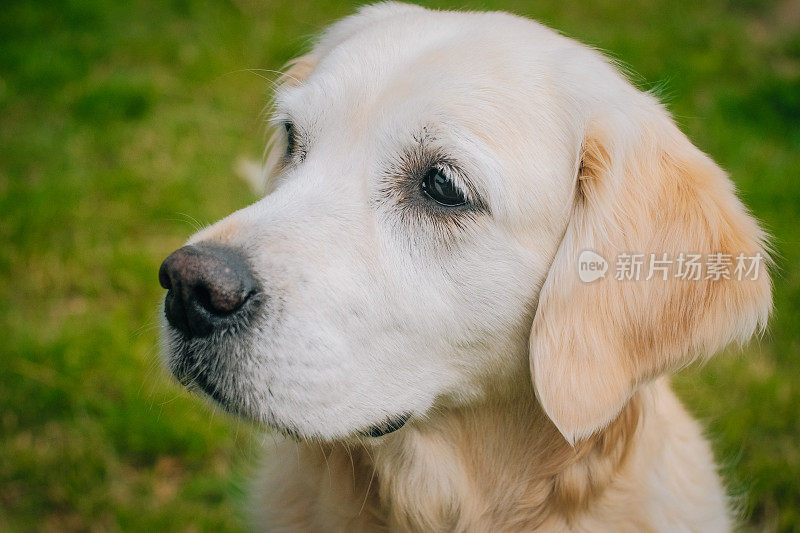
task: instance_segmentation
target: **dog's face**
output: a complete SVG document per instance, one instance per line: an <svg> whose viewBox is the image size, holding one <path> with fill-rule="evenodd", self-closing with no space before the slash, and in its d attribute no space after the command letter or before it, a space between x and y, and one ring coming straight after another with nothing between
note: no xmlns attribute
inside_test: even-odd
<svg viewBox="0 0 800 533"><path fill-rule="evenodd" d="M426 412L436 401L461 401L527 367L527 338L537 293L567 224L581 140L574 133L566 146L568 117L546 117L558 109L557 96L538 86L520 90L527 76L517 73L513 53L503 49L503 39L476 20L426 16L410 24L392 20L367 25L321 53L312 73L300 83L287 83L277 94L274 121L281 134L282 169L273 193L194 237L192 243L210 240L242 248L260 287L260 304L245 325L187 341L168 328L169 362L178 371L205 373L203 382L227 408L306 436L341 437ZM528 105L526 99L539 99L539 107ZM541 77L552 77L545 67Z"/></svg>
<svg viewBox="0 0 800 533"><path fill-rule="evenodd" d="M528 379L529 340L542 287L583 198L577 183L587 149L587 131L600 106L645 100L596 54L530 21L501 14L436 13L411 6L388 4L366 9L332 27L312 52L291 69L277 93L273 123L278 132L270 161L274 191L261 200L193 236L187 248L162 266L162 282L169 290L164 338L166 362L181 381L195 384L230 411L306 438L337 439L359 434L377 436L399 427L410 417L422 418L432 407L459 404L509 390Z"/></svg>

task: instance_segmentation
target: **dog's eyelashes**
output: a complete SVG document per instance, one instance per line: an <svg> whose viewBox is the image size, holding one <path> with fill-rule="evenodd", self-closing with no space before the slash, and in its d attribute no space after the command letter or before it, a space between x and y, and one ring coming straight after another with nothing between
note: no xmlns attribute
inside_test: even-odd
<svg viewBox="0 0 800 533"><path fill-rule="evenodd" d="M433 167L428 170L420 183L420 187L427 196L439 204L448 207L454 207L463 205L467 203L465 196L453 182L442 170L436 167Z"/></svg>
<svg viewBox="0 0 800 533"><path fill-rule="evenodd" d="M293 155L295 151L296 147L296 135L295 128L293 123L288 121L284 123L284 127L286 132L287 142L286 150L285 155L286 159L290 159Z"/></svg>

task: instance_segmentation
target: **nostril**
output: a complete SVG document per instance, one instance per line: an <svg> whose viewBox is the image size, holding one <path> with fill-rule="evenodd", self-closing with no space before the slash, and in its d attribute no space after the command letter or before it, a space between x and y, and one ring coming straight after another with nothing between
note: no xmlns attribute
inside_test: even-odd
<svg viewBox="0 0 800 533"><path fill-rule="evenodd" d="M240 287L227 287L223 285L199 285L194 288L194 297L199 305L213 314L221 316L231 314L238 310L245 302L250 295L243 292Z"/></svg>
<svg viewBox="0 0 800 533"><path fill-rule="evenodd" d="M254 282L249 270L240 258L227 250L215 250L217 255L205 265L205 270L198 283L192 288L196 301L209 312L219 316L232 314L242 307L252 291Z"/></svg>
<svg viewBox="0 0 800 533"><path fill-rule="evenodd" d="M199 285L193 288L194 297L199 304L204 308L208 310L213 311L213 306L211 302L211 297L208 288L204 285Z"/></svg>
<svg viewBox="0 0 800 533"><path fill-rule="evenodd" d="M207 303L206 308L213 313L220 315L225 315L230 314L236 311L245 303L246 297L241 291L231 292L222 290L218 287L215 288L218 290L210 292L205 288L199 296L201 303Z"/></svg>
<svg viewBox="0 0 800 533"><path fill-rule="evenodd" d="M168 290L171 290L172 286L171 280L169 274L168 259L163 261L159 269L158 277L161 287Z"/></svg>

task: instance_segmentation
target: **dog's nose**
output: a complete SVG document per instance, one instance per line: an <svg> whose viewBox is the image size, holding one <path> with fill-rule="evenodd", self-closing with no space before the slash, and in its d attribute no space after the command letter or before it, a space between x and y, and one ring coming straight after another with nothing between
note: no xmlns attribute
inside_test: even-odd
<svg viewBox="0 0 800 533"><path fill-rule="evenodd" d="M165 313L169 323L190 337L204 337L237 316L257 289L257 283L243 255L234 247L200 244L178 249L165 259L159 270L159 283L168 291L165 301Z"/></svg>

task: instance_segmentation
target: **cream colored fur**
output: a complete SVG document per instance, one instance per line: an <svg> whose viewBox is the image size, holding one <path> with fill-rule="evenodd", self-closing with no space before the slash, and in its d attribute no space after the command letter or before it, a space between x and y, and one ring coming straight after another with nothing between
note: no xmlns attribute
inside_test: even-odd
<svg viewBox="0 0 800 533"><path fill-rule="evenodd" d="M580 252L590 249L611 261L619 253L765 254L764 233L737 198L728 176L682 134L655 97L637 90L601 55L534 22L502 13L437 12L390 2L369 7L329 28L311 51L291 64L278 89L266 172L271 195L194 236L190 242L218 241L245 249L270 303L245 336L184 344L168 330L165 336L168 359L189 351L213 367L206 384L227 409L298 436L265 448L266 462L254 505L255 526L266 531L726 531L732 515L707 442L671 391L666 375L735 341L742 342L764 327L772 304L767 272L755 279L619 281L612 273L592 284L580 281L576 269ZM469 211L447 211L426 201L408 164L416 150L429 150L458 168L451 178L475 200ZM377 438L357 436L400 413L411 415L404 428ZM284 123L293 123L299 148L288 154Z"/></svg>
<svg viewBox="0 0 800 533"><path fill-rule="evenodd" d="M300 443L282 440L266 447L267 467L258 481L255 527L260 530L294 532L448 531L509 532L538 531L632 532L651 531L727 531L731 524L724 491L716 473L711 453L698 425L686 413L663 378L642 388L620 417L601 433L571 448L531 397L485 403L432 416L428 421L386 437L380 445Z"/></svg>

